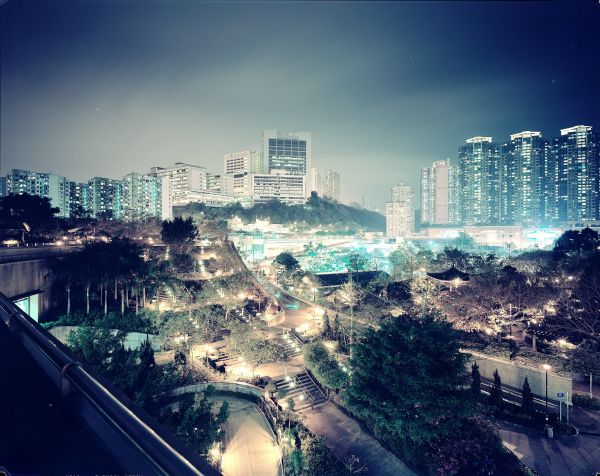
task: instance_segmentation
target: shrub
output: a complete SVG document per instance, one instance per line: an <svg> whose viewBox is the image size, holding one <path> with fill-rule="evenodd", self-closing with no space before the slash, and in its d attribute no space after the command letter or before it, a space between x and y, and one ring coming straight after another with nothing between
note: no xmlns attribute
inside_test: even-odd
<svg viewBox="0 0 600 476"><path fill-rule="evenodd" d="M304 347L304 354L305 366L315 377L321 384L328 388L333 390L341 388L347 381L347 376L342 370L335 359L329 353L321 341L317 341Z"/></svg>
<svg viewBox="0 0 600 476"><path fill-rule="evenodd" d="M580 394L573 394L572 400L574 405L577 405L587 409L593 410L600 411L600 399L586 395Z"/></svg>

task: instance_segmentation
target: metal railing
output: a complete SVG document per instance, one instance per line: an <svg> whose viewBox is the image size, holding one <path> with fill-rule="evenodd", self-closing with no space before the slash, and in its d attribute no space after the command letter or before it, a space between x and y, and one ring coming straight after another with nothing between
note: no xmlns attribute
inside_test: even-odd
<svg viewBox="0 0 600 476"><path fill-rule="evenodd" d="M64 398L68 396L71 404L75 404L79 414L88 424L90 428L100 439L119 464L130 473L144 475L219 475L216 470L192 455L185 456L152 427L129 408L111 392L111 386L100 381L87 370L84 365L74 360L58 341L11 302L7 297L0 293L0 317L7 325L11 334L27 351L61 393ZM190 460L197 460L192 464Z"/></svg>
<svg viewBox="0 0 600 476"><path fill-rule="evenodd" d="M0 264L7 263L11 263L25 261L49 259L61 256L82 249L79 247L49 247L44 249L32 247L31 249L27 250L27 248L19 248L19 253L12 252L13 249L7 248L0 248Z"/></svg>

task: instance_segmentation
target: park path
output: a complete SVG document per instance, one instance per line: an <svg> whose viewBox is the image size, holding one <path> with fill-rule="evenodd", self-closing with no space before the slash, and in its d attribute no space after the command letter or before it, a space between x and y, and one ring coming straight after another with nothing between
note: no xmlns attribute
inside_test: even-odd
<svg viewBox="0 0 600 476"><path fill-rule="evenodd" d="M558 435L552 439L545 437L542 431L536 430L506 422L498 422L500 435L505 445L515 453L524 464L538 472L540 476L572 476L595 475L600 469L600 437L582 435L570 436Z"/></svg>
<svg viewBox="0 0 600 476"><path fill-rule="evenodd" d="M249 476L253 475L268 476L281 476L281 470L280 460L281 456L280 449L264 416L256 405L250 402L234 398L219 398L220 401L228 401L229 405L230 415L225 426L225 450L222 456L221 471L224 476Z"/></svg>
<svg viewBox="0 0 600 476"><path fill-rule="evenodd" d="M317 435L325 437L327 445L339 459L343 460L352 455L358 456L361 464L367 465L368 475L379 476L415 476L417 475L392 453L386 449L376 440L362 429L356 421L347 415L329 401L312 408L308 408L302 411L303 421L310 431Z"/></svg>

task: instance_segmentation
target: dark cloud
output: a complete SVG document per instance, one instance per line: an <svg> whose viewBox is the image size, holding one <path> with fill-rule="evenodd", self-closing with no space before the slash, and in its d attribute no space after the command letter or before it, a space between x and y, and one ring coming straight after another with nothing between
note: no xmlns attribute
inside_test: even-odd
<svg viewBox="0 0 600 476"><path fill-rule="evenodd" d="M0 6L2 53L1 68L2 90L2 172L14 167L53 171L81 180L96 175L116 176L179 160L199 163L220 171L223 153L259 145L262 128L312 131L314 164L341 171L343 198L355 200L366 193L381 207L392 184L405 178L418 190L419 168L441 158L453 157L465 138L483 133L502 140L511 132L536 128L548 136L579 122L599 126L600 94L600 6L594 0L553 2L383 2L375 3L207 2L41 2L13 0Z"/></svg>

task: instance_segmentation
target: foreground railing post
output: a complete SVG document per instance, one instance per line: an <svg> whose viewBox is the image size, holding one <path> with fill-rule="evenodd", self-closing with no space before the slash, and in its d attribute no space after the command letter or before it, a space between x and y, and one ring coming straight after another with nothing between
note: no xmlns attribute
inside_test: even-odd
<svg viewBox="0 0 600 476"><path fill-rule="evenodd" d="M60 387L61 397L66 398L70 394L72 389L72 385L69 380L66 376L66 374L70 367L74 366L81 367L80 362L76 361L71 361L62 367L61 372Z"/></svg>

